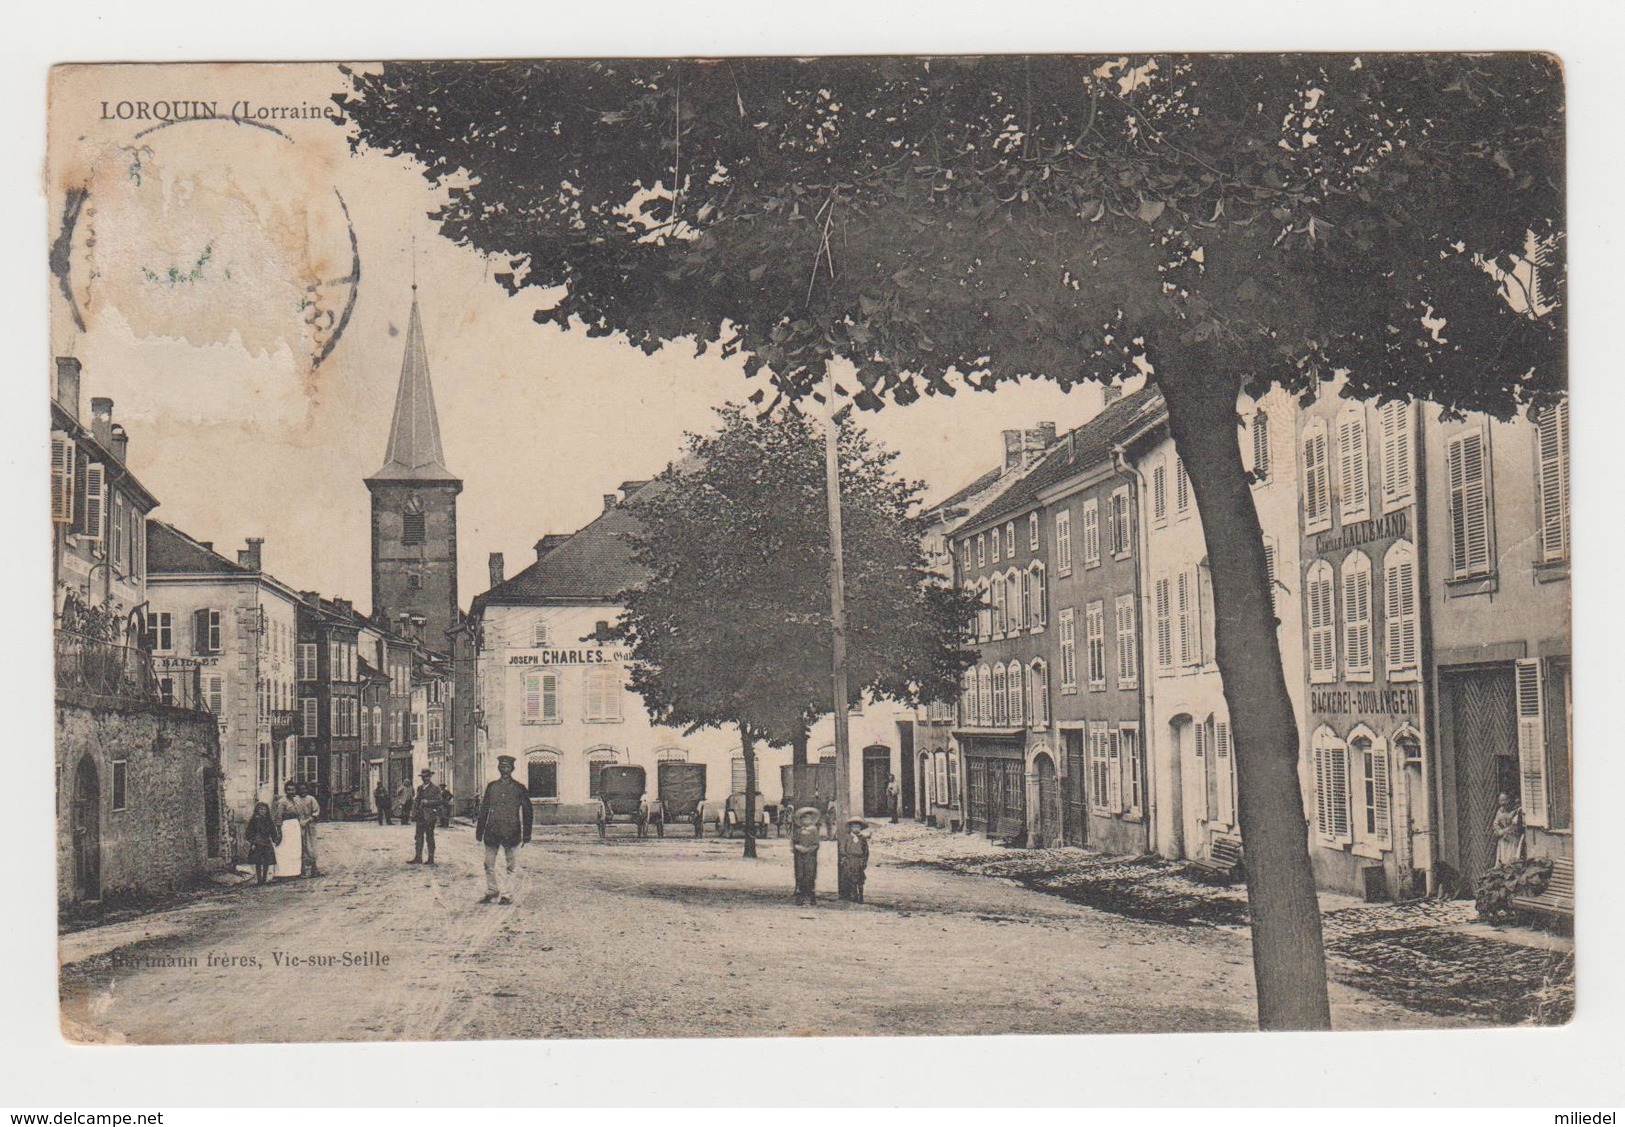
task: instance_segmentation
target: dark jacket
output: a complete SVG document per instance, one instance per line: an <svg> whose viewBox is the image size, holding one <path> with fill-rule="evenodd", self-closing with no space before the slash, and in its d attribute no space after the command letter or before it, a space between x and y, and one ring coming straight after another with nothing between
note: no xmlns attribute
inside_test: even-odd
<svg viewBox="0 0 1625 1127"><path fill-rule="evenodd" d="M870 846L867 836L861 833L847 832L838 841L838 859L841 866L860 871L868 864Z"/></svg>
<svg viewBox="0 0 1625 1127"><path fill-rule="evenodd" d="M445 799L444 794L440 787L432 783L421 784L417 789L413 804L414 815L417 822L425 824L434 824L438 822Z"/></svg>
<svg viewBox="0 0 1625 1127"><path fill-rule="evenodd" d="M477 817L475 841L499 845L514 845L531 841L534 814L526 787L514 779L499 779L488 784L482 799Z"/></svg>

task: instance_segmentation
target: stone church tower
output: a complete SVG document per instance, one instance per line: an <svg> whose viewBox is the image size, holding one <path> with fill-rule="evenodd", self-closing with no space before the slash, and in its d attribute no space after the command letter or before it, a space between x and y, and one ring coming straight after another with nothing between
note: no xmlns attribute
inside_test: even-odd
<svg viewBox="0 0 1625 1127"><path fill-rule="evenodd" d="M450 647L448 633L458 625L456 498L463 484L445 465L414 284L405 351L384 466L364 481L371 493L372 603L374 619L391 630L407 633L412 619L422 618L422 641L431 649L446 652Z"/></svg>

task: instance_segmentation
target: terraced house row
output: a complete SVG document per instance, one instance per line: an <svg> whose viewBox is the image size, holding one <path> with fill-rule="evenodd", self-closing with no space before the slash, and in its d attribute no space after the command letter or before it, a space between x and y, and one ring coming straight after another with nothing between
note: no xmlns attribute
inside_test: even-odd
<svg viewBox="0 0 1625 1127"><path fill-rule="evenodd" d="M1331 381L1305 402L1279 391L1237 404L1237 435L1262 529L1283 667L1298 724L1304 804L1316 877L1322 887L1380 898L1463 889L1493 861L1492 817L1501 792L1522 804L1529 855L1571 861L1568 404L1504 422L1473 415L1450 419L1429 403L1353 403ZM1158 392L1146 388L1109 397L1098 416L1066 434L1050 433L1040 454L981 493L944 538L956 583L983 601L974 629L978 661L965 675L950 751L962 786L918 805L940 823L1041 846L1064 842L1120 853L1150 852L1229 869L1243 856L1232 723L1215 657L1213 592L1205 531Z"/></svg>

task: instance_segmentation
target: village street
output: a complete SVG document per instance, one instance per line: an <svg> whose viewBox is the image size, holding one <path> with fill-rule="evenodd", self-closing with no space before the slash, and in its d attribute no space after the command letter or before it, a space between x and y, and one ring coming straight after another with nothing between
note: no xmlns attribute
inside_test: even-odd
<svg viewBox="0 0 1625 1127"><path fill-rule="evenodd" d="M685 827L643 841L621 826L602 844L591 827L542 827L524 852L516 905L483 905L480 854L466 823L442 831L438 866L410 867L411 827L349 823L322 825L322 878L225 889L179 907L62 936L64 1033L72 1039L183 1042L549 1037L660 1037L918 1033L957 1034L1242 1030L1253 1027L1253 988L1246 930L1232 925L1135 919L977 872L949 871L966 851L993 851L984 841L907 825L877 827L867 904L845 905L830 897L814 910L792 905L787 841L769 838L756 861L743 860L739 840L693 839ZM1344 1029L1474 1024L1473 1016L1424 1014L1336 982L1332 994L1334 1025ZM833 893L833 845L824 845L819 885ZM310 965L310 956L332 956L336 965Z"/></svg>

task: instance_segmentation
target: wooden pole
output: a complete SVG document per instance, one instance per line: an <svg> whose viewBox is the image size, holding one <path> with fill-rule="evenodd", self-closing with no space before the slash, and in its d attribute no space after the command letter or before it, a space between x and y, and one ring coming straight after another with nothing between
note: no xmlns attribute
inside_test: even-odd
<svg viewBox="0 0 1625 1127"><path fill-rule="evenodd" d="M836 768L835 774L836 834L840 834L850 813L850 777L846 632L842 523L839 463L839 429L836 417L833 371L826 373L825 394L827 422L826 435L826 471L831 553L830 571L833 668L833 710Z"/></svg>

